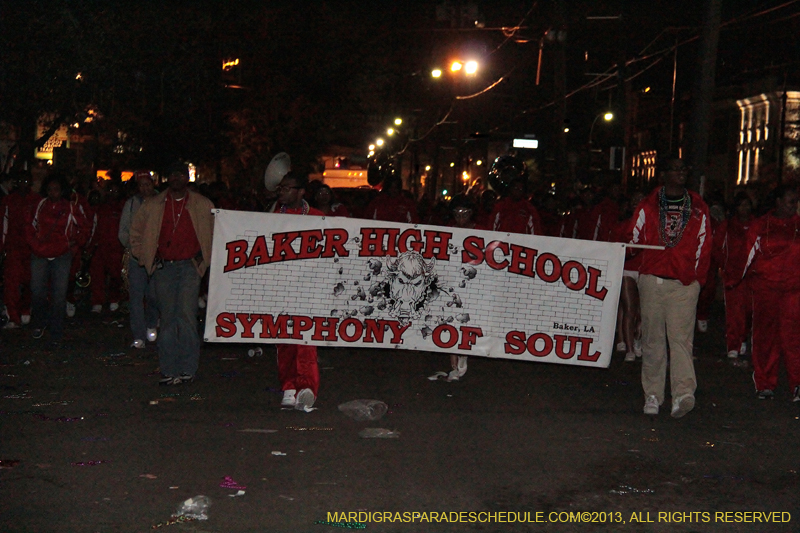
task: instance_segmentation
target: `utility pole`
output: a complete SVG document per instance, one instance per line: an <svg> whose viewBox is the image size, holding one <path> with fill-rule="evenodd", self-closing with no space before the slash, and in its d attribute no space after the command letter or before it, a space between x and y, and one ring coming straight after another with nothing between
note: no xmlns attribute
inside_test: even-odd
<svg viewBox="0 0 800 533"><path fill-rule="evenodd" d="M566 135L564 131L564 125L566 118L566 40L567 36L566 27L566 0L556 0L555 13L556 22L554 30L555 42L554 73L554 99L556 103L554 112L554 116L555 164L556 181L560 187L564 188L568 176L567 165Z"/></svg>
<svg viewBox="0 0 800 533"><path fill-rule="evenodd" d="M692 117L692 121L689 150L689 161L694 170L690 178L692 188L699 190L703 187L706 178L708 147L710 132L712 102L715 85L715 72L721 17L721 6L722 0L705 0L705 7L702 36L699 49L699 67L693 94L694 103Z"/></svg>

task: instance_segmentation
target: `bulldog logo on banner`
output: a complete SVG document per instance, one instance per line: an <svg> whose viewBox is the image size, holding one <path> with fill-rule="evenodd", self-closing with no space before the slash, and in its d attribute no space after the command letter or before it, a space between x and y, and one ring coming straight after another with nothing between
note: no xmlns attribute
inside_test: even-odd
<svg viewBox="0 0 800 533"><path fill-rule="evenodd" d="M310 217L216 210L205 340L211 342L283 343L423 350L524 360L607 367L611 358L625 249L623 244L595 242L334 217Z"/></svg>

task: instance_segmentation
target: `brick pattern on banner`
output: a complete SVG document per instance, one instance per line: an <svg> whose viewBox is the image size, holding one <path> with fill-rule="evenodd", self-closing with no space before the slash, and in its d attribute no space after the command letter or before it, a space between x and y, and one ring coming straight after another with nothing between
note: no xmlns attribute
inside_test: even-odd
<svg viewBox="0 0 800 533"><path fill-rule="evenodd" d="M360 257L361 228L388 227L404 229L434 230L454 233L447 251L449 260L423 259L424 263L432 266L435 289L418 317L399 319L410 324L397 347L564 363L607 366L611 354L621 279L624 249L623 245L448 228L391 224L369 220L311 217L217 211L212 262L206 337L209 341L258 342L280 342L272 339L221 338L216 334L214 317L220 312L318 317L397 320L376 284L389 283L388 271L398 257ZM588 296L585 290L571 290L563 281L545 282L539 276L531 277L489 267L485 261L476 265L462 264L462 243L466 236L482 236L485 243L497 240L556 255L562 266L573 260L583 266L571 269L570 282L575 283L591 268L600 270L595 288L607 291L604 299ZM247 250L251 252L258 236L265 236L269 257L274 251L271 233L340 227L347 228L349 237L344 246L350 256L274 262L223 272L227 254L226 243L241 240L247 242ZM591 341L591 350L602 354L589 364L553 355L509 354L505 341L509 331L524 332L525 338L536 333L581 337ZM449 324L457 330L464 326L480 328L482 335L469 350L441 349L432 340L437 326ZM288 340L321 345L360 345L355 343L310 342L311 332L306 332L301 340ZM300 239L294 239L292 250L300 252ZM498 249L493 256L499 261L505 259ZM552 262L545 267L546 274L552 274ZM538 350L547 343L545 339L536 344Z"/></svg>

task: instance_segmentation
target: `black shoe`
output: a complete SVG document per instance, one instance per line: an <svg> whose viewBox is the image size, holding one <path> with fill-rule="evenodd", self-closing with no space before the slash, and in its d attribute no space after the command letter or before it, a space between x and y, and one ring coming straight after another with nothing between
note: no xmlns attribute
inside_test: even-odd
<svg viewBox="0 0 800 533"><path fill-rule="evenodd" d="M757 392L757 398L761 400L770 399L771 401L774 397L774 394L772 390L766 389L758 391Z"/></svg>
<svg viewBox="0 0 800 533"><path fill-rule="evenodd" d="M44 327L42 328L38 328L34 329L32 333L32 337L35 339L39 339L43 337L46 328Z"/></svg>
<svg viewBox="0 0 800 533"><path fill-rule="evenodd" d="M192 383L195 377L187 374L182 374L178 377L173 379L171 385L179 385Z"/></svg>

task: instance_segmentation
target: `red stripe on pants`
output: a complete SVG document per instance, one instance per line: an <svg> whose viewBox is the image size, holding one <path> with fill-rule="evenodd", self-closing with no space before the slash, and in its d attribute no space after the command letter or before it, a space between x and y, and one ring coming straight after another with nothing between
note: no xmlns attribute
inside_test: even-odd
<svg viewBox="0 0 800 533"><path fill-rule="evenodd" d="M767 287L755 280L753 284L753 333L752 360L754 371L754 379L757 390L775 390L778 382L778 365L781 355L783 355L791 389L800 384L800 329L797 325L800 321L800 291L789 291Z"/></svg>
<svg viewBox="0 0 800 533"><path fill-rule="evenodd" d="M282 390L294 389L298 391L307 388L311 389L315 397L318 397L319 379L319 371L317 363L317 350L316 346L278 344L277 349L278 372Z"/></svg>
<svg viewBox="0 0 800 533"><path fill-rule="evenodd" d="M745 279L735 286L725 288L726 335L727 351L739 351L742 344L747 341L750 318L752 313L752 304L751 285L749 279Z"/></svg>

